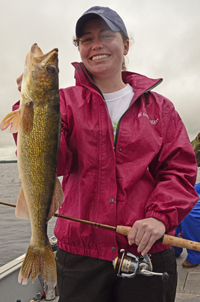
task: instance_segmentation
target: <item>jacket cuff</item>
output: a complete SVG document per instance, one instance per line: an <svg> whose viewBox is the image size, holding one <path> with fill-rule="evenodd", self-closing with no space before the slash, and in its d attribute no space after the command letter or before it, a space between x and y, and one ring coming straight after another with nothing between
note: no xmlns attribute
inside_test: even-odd
<svg viewBox="0 0 200 302"><path fill-rule="evenodd" d="M171 231L172 229L170 222L167 216L165 216L167 215L159 212L151 211L150 211L146 213L145 218L154 218L159 220L163 222L166 228L166 232ZM173 228L174 229L176 226L173 227Z"/></svg>

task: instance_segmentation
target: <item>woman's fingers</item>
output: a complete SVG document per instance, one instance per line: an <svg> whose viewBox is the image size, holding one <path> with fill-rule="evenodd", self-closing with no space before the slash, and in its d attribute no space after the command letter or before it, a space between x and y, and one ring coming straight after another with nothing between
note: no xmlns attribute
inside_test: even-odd
<svg viewBox="0 0 200 302"><path fill-rule="evenodd" d="M143 255L147 254L150 249L155 242L157 240L161 237L162 237L166 230L165 226L163 222L154 218L144 218L146 219L139 220L135 222L128 235L128 240L130 245L133 244L139 245L137 251Z"/></svg>
<svg viewBox="0 0 200 302"><path fill-rule="evenodd" d="M18 86L18 89L21 93L21 87L23 75L23 72L17 79L16 81Z"/></svg>

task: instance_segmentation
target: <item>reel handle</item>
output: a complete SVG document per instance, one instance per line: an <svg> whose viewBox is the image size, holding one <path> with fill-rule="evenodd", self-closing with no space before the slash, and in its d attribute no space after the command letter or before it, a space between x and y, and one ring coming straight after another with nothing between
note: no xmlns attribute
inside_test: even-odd
<svg viewBox="0 0 200 302"><path fill-rule="evenodd" d="M163 282L166 283L168 281L169 277L168 273L166 272L162 273L158 273L150 271L143 269L140 271L140 274L147 276L161 276Z"/></svg>

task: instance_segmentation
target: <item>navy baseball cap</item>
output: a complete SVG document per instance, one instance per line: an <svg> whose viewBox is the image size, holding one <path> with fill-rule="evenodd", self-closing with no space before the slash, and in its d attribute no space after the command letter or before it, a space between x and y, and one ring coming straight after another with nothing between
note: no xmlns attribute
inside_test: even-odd
<svg viewBox="0 0 200 302"><path fill-rule="evenodd" d="M79 38L81 37L81 30L84 23L88 20L93 18L98 17L102 18L104 20L111 30L116 32L121 31L128 39L128 36L126 28L124 23L120 16L113 10L107 7L95 6L87 10L78 20L76 24L76 37Z"/></svg>

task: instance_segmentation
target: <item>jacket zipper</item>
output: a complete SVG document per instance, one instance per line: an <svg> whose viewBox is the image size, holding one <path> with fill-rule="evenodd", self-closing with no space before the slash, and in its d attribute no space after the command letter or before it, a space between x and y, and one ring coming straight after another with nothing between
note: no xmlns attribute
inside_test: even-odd
<svg viewBox="0 0 200 302"><path fill-rule="evenodd" d="M120 118L116 129L116 135L115 139L114 148L116 150L117 141L119 132L119 128L121 123L121 121L124 116L132 106L143 94L147 93L151 90L153 89L160 84L163 80L164 79L160 79L157 83L152 86L138 96L135 100L131 105L129 108L128 106L128 108Z"/></svg>
<svg viewBox="0 0 200 302"><path fill-rule="evenodd" d="M116 150L117 141L119 130L120 125L121 121L124 116L136 101L144 94L149 92L149 91L153 89L160 84L163 80L164 79L160 79L158 82L139 95L136 99L131 105L124 113L120 118L116 129L116 135L114 143L114 150ZM107 107L107 105L105 101L104 97L101 91L95 83L91 81L90 77L89 77L84 68L82 63L80 63L82 71L83 71L86 76L89 80L91 84L95 86L95 87L102 97Z"/></svg>
<svg viewBox="0 0 200 302"><path fill-rule="evenodd" d="M108 111L108 107L104 97L101 91L91 79L88 75L84 68L83 64L81 63L80 63L82 71L83 71L85 75L88 79L89 81L96 89L100 94L102 97L107 108ZM111 123L112 125L112 122Z"/></svg>
<svg viewBox="0 0 200 302"><path fill-rule="evenodd" d="M96 87L96 85L92 80L91 82L91 78L90 78L85 70L85 68L84 68L82 63L80 63L82 71L83 71L85 75L88 79L91 84L95 87L102 97L104 101L105 101L104 97L101 91L98 87L97 85Z"/></svg>

